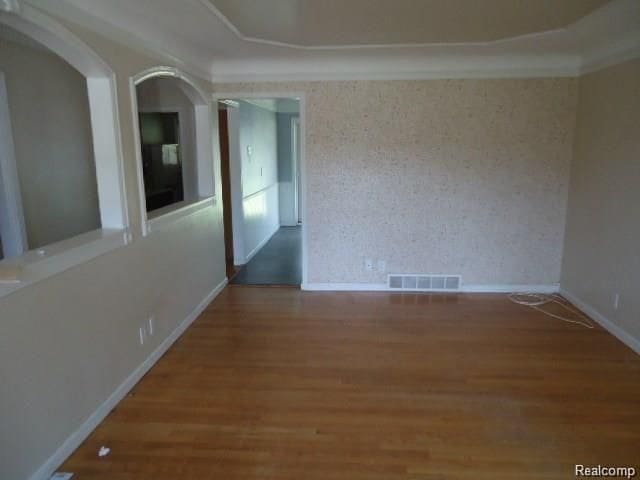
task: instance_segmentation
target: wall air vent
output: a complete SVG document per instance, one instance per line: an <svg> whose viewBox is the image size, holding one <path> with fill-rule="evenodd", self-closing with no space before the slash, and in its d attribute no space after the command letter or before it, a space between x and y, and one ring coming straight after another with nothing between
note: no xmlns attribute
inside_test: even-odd
<svg viewBox="0 0 640 480"><path fill-rule="evenodd" d="M460 291L461 283L461 275L440 275L418 274L388 274L388 286L389 290L408 291Z"/></svg>

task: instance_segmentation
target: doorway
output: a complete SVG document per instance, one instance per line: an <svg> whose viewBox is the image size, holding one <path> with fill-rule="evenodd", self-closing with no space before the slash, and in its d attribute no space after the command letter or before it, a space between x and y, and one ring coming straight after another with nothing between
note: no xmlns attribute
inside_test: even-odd
<svg viewBox="0 0 640 480"><path fill-rule="evenodd" d="M259 96L227 95L217 96L221 161L221 171L226 271L232 285L300 286L303 282L303 238L302 133L302 111L300 98L283 96Z"/></svg>
<svg viewBox="0 0 640 480"><path fill-rule="evenodd" d="M229 143L228 114L226 104L220 103L218 110L219 134L219 141L221 157L221 183L222 189L223 211L224 240L225 244L225 260L226 276L230 279L234 277L237 272L234 262L233 233L231 189L231 183Z"/></svg>

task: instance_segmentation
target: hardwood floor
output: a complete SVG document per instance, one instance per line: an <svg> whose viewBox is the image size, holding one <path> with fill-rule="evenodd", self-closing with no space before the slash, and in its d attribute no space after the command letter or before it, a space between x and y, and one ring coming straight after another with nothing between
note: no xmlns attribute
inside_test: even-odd
<svg viewBox="0 0 640 480"><path fill-rule="evenodd" d="M302 292L296 289L227 288L60 469L76 473L75 479L224 479L366 480L423 479L574 479L574 464L640 465L640 357L599 327L594 330L560 322L538 312L510 303L504 295L454 295ZM104 444L112 449L110 456L98 459L97 450Z"/></svg>

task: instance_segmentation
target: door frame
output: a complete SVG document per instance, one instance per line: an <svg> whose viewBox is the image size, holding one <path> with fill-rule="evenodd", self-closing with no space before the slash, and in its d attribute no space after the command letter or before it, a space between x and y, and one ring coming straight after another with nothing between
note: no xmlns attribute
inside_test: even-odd
<svg viewBox="0 0 640 480"><path fill-rule="evenodd" d="M233 275L235 267L235 259L233 217L233 209L234 211L231 175L231 155L230 150L229 117L229 106L217 102L218 126L218 137L220 152L220 172L221 196L223 208L223 218L225 250L225 266L227 278L230 279ZM220 127L223 119L226 128L223 132ZM224 149L226 152L226 156L222 154Z"/></svg>
<svg viewBox="0 0 640 480"><path fill-rule="evenodd" d="M2 241L3 255L5 259L22 255L28 250L28 245L16 159L15 149L4 73L0 70L0 237Z"/></svg>
<svg viewBox="0 0 640 480"><path fill-rule="evenodd" d="M293 171L294 195L294 214L296 223L300 225L303 223L302 212L300 208L301 192L299 175L301 156L299 143L301 138L300 127L300 117L293 117L291 120L291 148Z"/></svg>
<svg viewBox="0 0 640 480"><path fill-rule="evenodd" d="M302 281L301 288L304 289L304 285L308 283L308 233L309 229L307 197L307 187L306 136L306 93L299 91L288 91L255 91L251 92L235 91L222 91L213 93L211 97L215 103L222 100L253 99L265 99L294 98L299 101L300 113L299 111L300 133L300 186L301 216L303 220L301 233L302 239ZM216 116L215 126L216 136L218 132L217 114ZM218 166L220 157L219 144L216 153L218 160Z"/></svg>

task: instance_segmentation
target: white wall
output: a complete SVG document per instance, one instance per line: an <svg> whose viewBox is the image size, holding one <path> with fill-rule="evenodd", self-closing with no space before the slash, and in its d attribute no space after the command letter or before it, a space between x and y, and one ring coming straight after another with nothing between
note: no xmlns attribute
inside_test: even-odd
<svg viewBox="0 0 640 480"><path fill-rule="evenodd" d="M70 270L14 292L0 299L0 389L0 478L22 480L32 475L145 360L225 277L224 247L221 202L154 232L146 237L142 237L134 139L135 124L129 87L129 78L145 69L160 65L172 65L168 58L151 58L109 41L97 35L67 24L113 68L116 77L127 200L133 238L132 243ZM156 317L156 332L143 346L139 345L137 329L152 316ZM211 88L207 82L200 82L205 91ZM220 170L216 152L216 176ZM220 192L220 183L216 180L216 191Z"/></svg>
<svg viewBox="0 0 640 480"><path fill-rule="evenodd" d="M297 225L296 206L296 187L295 183L296 167L292 149L292 118L299 118L299 114L295 113L277 113L278 151L278 167L280 224L284 226L293 226Z"/></svg>
<svg viewBox="0 0 640 480"><path fill-rule="evenodd" d="M157 77L144 81L136 87L139 112L178 112L180 125L180 135L182 162L182 170L184 190L184 201L189 202L198 199L197 168L195 142L195 112L194 105L181 89L179 79Z"/></svg>
<svg viewBox="0 0 640 480"><path fill-rule="evenodd" d="M640 347L640 58L584 76L579 79L579 102L572 169L561 288L606 318L629 337L635 339L636 348ZM619 294L619 308L614 308L615 294Z"/></svg>
<svg viewBox="0 0 640 480"><path fill-rule="evenodd" d="M91 132L86 79L62 59L46 50L0 38L0 69L4 72L9 101L9 106L28 245L30 250L100 228L100 217Z"/></svg>
<svg viewBox="0 0 640 480"><path fill-rule="evenodd" d="M241 100L238 115L238 129L239 145L238 152L240 156L243 199L243 226L245 261L251 258L259 249L279 228L278 167L277 136L276 113ZM247 150L251 147L251 155ZM231 158L232 162L238 160Z"/></svg>

